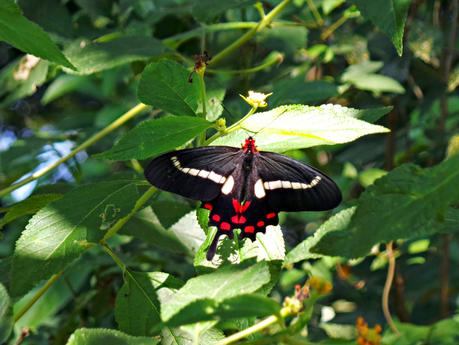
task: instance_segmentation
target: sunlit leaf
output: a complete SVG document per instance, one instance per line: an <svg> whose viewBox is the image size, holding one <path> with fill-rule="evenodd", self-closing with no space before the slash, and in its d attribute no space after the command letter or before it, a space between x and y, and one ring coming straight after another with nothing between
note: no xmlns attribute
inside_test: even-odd
<svg viewBox="0 0 459 345"><path fill-rule="evenodd" d="M6 342L10 335L13 328L13 319L12 306L10 298L7 291L4 286L0 283L0 342Z"/></svg>
<svg viewBox="0 0 459 345"><path fill-rule="evenodd" d="M125 345L156 345L160 341L152 337L133 337L119 331L111 329L96 328L92 329L84 328L79 328L71 335L66 345L98 345L102 344Z"/></svg>

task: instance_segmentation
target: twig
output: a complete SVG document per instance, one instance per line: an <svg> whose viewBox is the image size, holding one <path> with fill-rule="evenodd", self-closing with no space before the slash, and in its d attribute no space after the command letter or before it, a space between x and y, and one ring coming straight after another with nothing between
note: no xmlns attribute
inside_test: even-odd
<svg viewBox="0 0 459 345"><path fill-rule="evenodd" d="M384 316L389 326L394 333L398 335L400 334L392 318L389 307L389 299L390 291L392 284L394 276L396 264L395 257L393 251L393 242L391 241L386 245L386 249L388 260L388 270L386 280L384 287L382 299L382 305Z"/></svg>
<svg viewBox="0 0 459 345"><path fill-rule="evenodd" d="M449 234L445 234L441 236L442 246L442 253L440 273L440 314L443 319L449 316L449 282L450 260L450 244L452 236Z"/></svg>

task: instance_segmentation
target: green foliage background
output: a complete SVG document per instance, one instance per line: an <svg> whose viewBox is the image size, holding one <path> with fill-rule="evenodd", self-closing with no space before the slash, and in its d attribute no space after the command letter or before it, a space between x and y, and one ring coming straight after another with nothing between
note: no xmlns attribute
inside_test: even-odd
<svg viewBox="0 0 459 345"><path fill-rule="evenodd" d="M458 288L459 172L458 20L458 0L297 0L291 1L211 0L0 0L0 301L0 343L11 344L304 344L459 344ZM338 183L344 194L344 203L331 212L281 214L281 226L271 227L253 243L222 240L215 260L208 262L204 255L216 230L205 225L208 215L193 202L152 188L142 176L148 159L173 149L207 145L239 145L249 135L254 135L260 149L282 152L322 169ZM239 95L247 96L249 90L273 94L267 98L268 108L250 107ZM211 58L207 65L195 66L196 56L206 51ZM354 326L361 315L369 326Z"/></svg>

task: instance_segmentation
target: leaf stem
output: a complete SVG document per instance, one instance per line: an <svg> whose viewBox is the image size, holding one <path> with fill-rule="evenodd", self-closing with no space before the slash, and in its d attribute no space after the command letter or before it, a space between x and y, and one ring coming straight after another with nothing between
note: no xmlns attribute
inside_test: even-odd
<svg viewBox="0 0 459 345"><path fill-rule="evenodd" d="M49 278L46 282L33 296L17 313L14 317L14 321L15 323L21 319L25 313L33 307L33 306L49 289L62 275L64 271L58 272L60 273L55 274Z"/></svg>
<svg viewBox="0 0 459 345"><path fill-rule="evenodd" d="M45 175L60 165L73 157L77 154L101 139L114 130L146 109L148 106L144 104L140 103L122 115L112 123L86 140L67 155L47 166L37 171L28 177L0 191L0 197L4 196L17 189Z"/></svg>
<svg viewBox="0 0 459 345"><path fill-rule="evenodd" d="M205 65L204 65L196 71L198 76L200 92L201 99L202 105L202 113L201 117L206 120L207 110L207 104L206 87L204 77L206 69ZM206 138L206 131L203 131L200 135L198 139L198 146L200 146L205 142Z"/></svg>
<svg viewBox="0 0 459 345"><path fill-rule="evenodd" d="M284 59L284 55L283 54L278 52L274 52L274 53L269 55L261 64L250 68L237 70L231 70L211 69L207 69L208 74L209 73L220 74L248 74L257 72L261 70L263 70L275 64L279 64Z"/></svg>
<svg viewBox="0 0 459 345"><path fill-rule="evenodd" d="M250 327L239 332L235 333L230 336L225 338L217 343L216 345L225 345L233 343L248 336L252 334L260 331L272 325L281 321L285 317L290 315L292 309L284 307L280 311L279 315L272 315L268 317L262 321Z"/></svg>
<svg viewBox="0 0 459 345"><path fill-rule="evenodd" d="M323 40L325 40L329 38L333 33L335 31L346 22L349 18L349 16L344 13L338 20L333 23L327 28L324 30L320 37Z"/></svg>
<svg viewBox="0 0 459 345"><path fill-rule="evenodd" d="M118 220L105 234L101 242L105 242L106 241L113 236L132 218L157 191L156 187L150 187L136 202L131 212L124 217Z"/></svg>
<svg viewBox="0 0 459 345"><path fill-rule="evenodd" d="M306 0L307 2L307 4L311 11L315 19L318 26L322 26L324 23L324 21L317 9L317 8L314 3L313 0Z"/></svg>
<svg viewBox="0 0 459 345"><path fill-rule="evenodd" d="M286 7L290 0L283 0L266 15L262 18L258 24L243 35L212 58L208 65L214 65L216 64L239 48L241 46L254 37L256 33L262 30L271 23L272 20Z"/></svg>
<svg viewBox="0 0 459 345"><path fill-rule="evenodd" d="M395 269L396 265L395 256L393 250L393 240L386 245L386 249L388 260L388 270L383 292L382 301L382 306L384 315L387 322L389 326L394 333L398 335L400 334L392 318L389 307L389 299L390 291L394 277Z"/></svg>

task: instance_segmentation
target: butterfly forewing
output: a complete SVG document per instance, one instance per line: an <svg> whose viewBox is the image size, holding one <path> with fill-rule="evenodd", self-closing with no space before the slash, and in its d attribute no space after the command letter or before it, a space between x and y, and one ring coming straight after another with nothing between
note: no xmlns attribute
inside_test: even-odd
<svg viewBox="0 0 459 345"><path fill-rule="evenodd" d="M262 181L268 203L274 210L281 211L320 211L332 209L338 205L341 201L341 193L334 181L324 174L316 169L286 156L270 152L260 152L257 161L257 167L258 173Z"/></svg>
<svg viewBox="0 0 459 345"><path fill-rule="evenodd" d="M152 160L145 170L145 176L150 183L160 189L178 194L196 200L210 200L215 198L219 194L224 183L234 170L242 158L241 150L233 147L221 146L180 150L166 153Z"/></svg>

